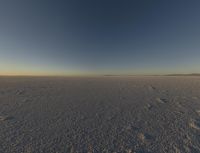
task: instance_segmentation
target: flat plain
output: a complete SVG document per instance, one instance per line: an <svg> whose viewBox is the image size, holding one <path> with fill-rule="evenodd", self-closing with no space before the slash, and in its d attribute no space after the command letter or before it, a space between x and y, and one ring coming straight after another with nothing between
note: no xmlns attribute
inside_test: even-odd
<svg viewBox="0 0 200 153"><path fill-rule="evenodd" d="M200 153L200 77L196 76L132 76L128 77L106 76L100 77L0 77L0 153Z"/></svg>

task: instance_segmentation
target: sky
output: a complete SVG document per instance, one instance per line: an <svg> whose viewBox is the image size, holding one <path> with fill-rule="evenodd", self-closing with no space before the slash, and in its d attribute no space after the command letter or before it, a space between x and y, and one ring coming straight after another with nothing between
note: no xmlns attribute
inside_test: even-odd
<svg viewBox="0 0 200 153"><path fill-rule="evenodd" d="M200 73L200 0L47 0L0 0L0 75L104 75L111 74L115 75L150 74L193 73Z"/></svg>

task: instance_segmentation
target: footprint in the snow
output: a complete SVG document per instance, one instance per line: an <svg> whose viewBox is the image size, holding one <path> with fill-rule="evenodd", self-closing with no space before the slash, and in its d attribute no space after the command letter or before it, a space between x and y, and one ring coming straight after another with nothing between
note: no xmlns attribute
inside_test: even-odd
<svg viewBox="0 0 200 153"><path fill-rule="evenodd" d="M196 112L200 117L200 110L196 110Z"/></svg>
<svg viewBox="0 0 200 153"><path fill-rule="evenodd" d="M151 110L153 106L151 104L147 104L145 107L146 109Z"/></svg>
<svg viewBox="0 0 200 153"><path fill-rule="evenodd" d="M176 102L176 105L179 107L183 107L181 102Z"/></svg>
<svg viewBox="0 0 200 153"><path fill-rule="evenodd" d="M155 87L150 85L149 87L148 85L148 90L151 91L155 91L157 89Z"/></svg>
<svg viewBox="0 0 200 153"><path fill-rule="evenodd" d="M157 97L159 98L156 98L156 101L160 103L167 103L168 102L167 99L161 98Z"/></svg>
<svg viewBox="0 0 200 153"><path fill-rule="evenodd" d="M180 149L178 147L174 146L173 145L174 152L177 153L181 153Z"/></svg>
<svg viewBox="0 0 200 153"><path fill-rule="evenodd" d="M189 123L189 126L194 129L199 130L200 130L200 120L191 119Z"/></svg>
<svg viewBox="0 0 200 153"><path fill-rule="evenodd" d="M24 102L24 103L29 101L29 99L25 98L21 101L23 102Z"/></svg>
<svg viewBox="0 0 200 153"><path fill-rule="evenodd" d="M20 95L24 94L24 90L17 90L16 93L16 95Z"/></svg>
<svg viewBox="0 0 200 153"><path fill-rule="evenodd" d="M193 98L191 99L198 100L198 97L194 97L196 96L192 97Z"/></svg>
<svg viewBox="0 0 200 153"><path fill-rule="evenodd" d="M139 140L143 143L147 143L151 141L152 139L153 141L153 137L147 133L138 133L138 135L137 135Z"/></svg>
<svg viewBox="0 0 200 153"><path fill-rule="evenodd" d="M128 125L124 126L121 130L122 132L126 132L137 131L139 130L139 128L135 126L131 125Z"/></svg>
<svg viewBox="0 0 200 153"><path fill-rule="evenodd" d="M4 121L11 120L13 118L10 116L0 116L0 121Z"/></svg>
<svg viewBox="0 0 200 153"><path fill-rule="evenodd" d="M116 118L116 114L108 114L108 116L106 117L108 121L110 121Z"/></svg>

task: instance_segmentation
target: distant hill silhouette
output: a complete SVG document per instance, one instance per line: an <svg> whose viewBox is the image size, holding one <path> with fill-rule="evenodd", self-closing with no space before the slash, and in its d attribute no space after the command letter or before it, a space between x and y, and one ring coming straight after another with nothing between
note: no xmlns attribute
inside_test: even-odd
<svg viewBox="0 0 200 153"><path fill-rule="evenodd" d="M105 76L111 76L109 77L116 76L200 76L200 73L192 73L188 74L173 74L159 75L154 74L156 75L119 75L121 74L118 75L112 74L102 75Z"/></svg>
<svg viewBox="0 0 200 153"><path fill-rule="evenodd" d="M164 76L200 76L200 73L193 73L189 74L168 74Z"/></svg>

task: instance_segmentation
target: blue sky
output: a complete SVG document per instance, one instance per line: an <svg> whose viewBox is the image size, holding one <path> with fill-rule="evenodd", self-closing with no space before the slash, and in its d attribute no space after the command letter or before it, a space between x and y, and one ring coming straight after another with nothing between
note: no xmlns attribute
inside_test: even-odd
<svg viewBox="0 0 200 153"><path fill-rule="evenodd" d="M77 75L100 74L157 74L180 73L200 73L200 1L196 0L170 0L166 1L156 0L95 0L51 0L47 1L43 0L2 0L0 3L0 75Z"/></svg>

